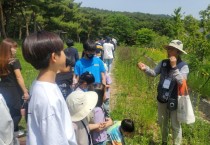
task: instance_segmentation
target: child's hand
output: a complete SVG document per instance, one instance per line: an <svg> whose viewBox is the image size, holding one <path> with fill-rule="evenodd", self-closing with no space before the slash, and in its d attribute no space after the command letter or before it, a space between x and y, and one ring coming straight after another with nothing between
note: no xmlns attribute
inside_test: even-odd
<svg viewBox="0 0 210 145"><path fill-rule="evenodd" d="M104 130L106 126L106 122L102 122L104 123L99 123L99 126L98 131Z"/></svg>
<svg viewBox="0 0 210 145"><path fill-rule="evenodd" d="M105 120L106 124L106 127L108 127L112 125L113 123L113 122L111 118L106 118Z"/></svg>
<svg viewBox="0 0 210 145"><path fill-rule="evenodd" d="M101 124L100 122L99 128L104 128L106 124L106 122L102 122Z"/></svg>

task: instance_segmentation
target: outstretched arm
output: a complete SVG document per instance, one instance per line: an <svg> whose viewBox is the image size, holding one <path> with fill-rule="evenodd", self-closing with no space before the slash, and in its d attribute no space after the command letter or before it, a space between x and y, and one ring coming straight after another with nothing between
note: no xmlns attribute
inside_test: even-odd
<svg viewBox="0 0 210 145"><path fill-rule="evenodd" d="M153 69L155 70L151 69L150 68L150 67L141 62L140 61L137 65L140 70L144 71L147 75L155 77L156 76L160 74L161 67L162 61Z"/></svg>

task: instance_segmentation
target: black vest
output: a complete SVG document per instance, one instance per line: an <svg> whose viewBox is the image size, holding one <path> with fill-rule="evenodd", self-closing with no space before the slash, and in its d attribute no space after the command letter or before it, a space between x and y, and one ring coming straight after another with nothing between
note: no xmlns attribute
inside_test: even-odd
<svg viewBox="0 0 210 145"><path fill-rule="evenodd" d="M168 59L166 59L162 61L160 76L160 79L157 90L158 93L157 100L162 103L167 103L169 98L177 99L178 97L178 85L176 80L172 76L171 74L170 76L170 72L172 69L170 64L170 60ZM170 83L169 89L164 89L163 86L164 80L168 78L172 79L171 80L171 85ZM180 59L178 59L177 63L177 67L180 71L181 69L184 65L186 65L187 64Z"/></svg>

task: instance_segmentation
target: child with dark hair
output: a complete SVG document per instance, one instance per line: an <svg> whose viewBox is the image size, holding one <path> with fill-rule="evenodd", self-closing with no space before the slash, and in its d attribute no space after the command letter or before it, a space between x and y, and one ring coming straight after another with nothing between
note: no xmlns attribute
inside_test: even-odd
<svg viewBox="0 0 210 145"><path fill-rule="evenodd" d="M88 72L84 72L80 77L78 82L75 86L75 91L80 90L85 92L88 91L88 87L90 87L90 84L94 83L95 79L93 75L92 73L91 75L91 73L87 71Z"/></svg>
<svg viewBox="0 0 210 145"><path fill-rule="evenodd" d="M56 74L56 82L60 89L62 93L64 98L66 99L67 97L73 90L72 86L73 82L73 72L71 70L72 66L71 68L73 62L72 61L72 60L67 57L66 58L66 67L65 67L61 69L60 69L59 73ZM64 52L66 56L66 52L64 50Z"/></svg>
<svg viewBox="0 0 210 145"><path fill-rule="evenodd" d="M72 61L72 62L71 66L74 67L76 62L79 58L78 50L72 46L74 46L74 41L71 39L67 39L66 43L68 47L69 48L64 49L65 55L66 53L66 57Z"/></svg>
<svg viewBox="0 0 210 145"><path fill-rule="evenodd" d="M40 31L27 36L23 42L23 46L22 51L24 59L28 62L35 68L40 71L36 79L33 83L30 92L31 97L29 102L28 113L28 119L27 126L28 128L27 145L50 145L54 144L59 145L77 145L70 114L66 103L59 88L55 82L56 75L58 71L66 67L66 59L65 55L63 51L63 42L59 36L53 33L45 31Z"/></svg>
<svg viewBox="0 0 210 145"><path fill-rule="evenodd" d="M97 93L98 95L98 101L95 108L94 108L92 112L92 116L93 116L91 121L90 122L90 123L97 124L103 124L101 128L97 129L91 131L92 140L94 145L103 145L107 139L107 133L106 128L112 125L112 123L113 123L111 118L105 118L105 113L103 108L102 107L103 101L104 103L105 95L105 85L100 83L95 83L91 85L92 87L91 89Z"/></svg>
<svg viewBox="0 0 210 145"><path fill-rule="evenodd" d="M123 145L125 144L124 139L125 136L130 136L134 131L135 130L134 123L131 119L124 119L121 121L114 121L114 124L110 127L109 127L107 131L108 135L108 139L106 143L110 145Z"/></svg>
<svg viewBox="0 0 210 145"><path fill-rule="evenodd" d="M99 42L99 38L96 38L96 42L95 40L96 46L96 56L102 60L103 60L103 47L101 43Z"/></svg>
<svg viewBox="0 0 210 145"><path fill-rule="evenodd" d="M97 83L101 83L105 84L105 70L104 65L102 60L96 57L95 56L96 46L95 41L89 40L87 40L84 44L83 42L84 56L82 58L77 61L75 65L74 72L76 80L79 80L79 78L83 73L87 71L92 73L95 79L96 84Z"/></svg>

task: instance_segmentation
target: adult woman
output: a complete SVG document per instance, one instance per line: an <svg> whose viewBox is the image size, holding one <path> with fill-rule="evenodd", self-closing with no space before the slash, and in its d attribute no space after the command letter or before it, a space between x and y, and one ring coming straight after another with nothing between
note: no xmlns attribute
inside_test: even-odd
<svg viewBox="0 0 210 145"><path fill-rule="evenodd" d="M182 137L182 133L181 124L178 122L177 117L177 113L176 109L177 107L178 89L178 85L182 85L183 80L186 80L188 75L189 71L188 65L184 62L182 61L180 56L182 53L187 54L183 49L183 45L181 41L179 40L173 40L168 44L170 45L165 46L168 55L168 59L163 60L156 66L154 70L151 69L143 63L141 62L138 63L138 67L147 74L154 77L160 74L160 79L157 90L158 92L157 98L158 102L158 121L161 128L162 140L162 144L167 144L168 138L168 128L169 120L171 120L172 129L173 137L173 144L177 145L181 144Z"/></svg>
<svg viewBox="0 0 210 145"><path fill-rule="evenodd" d="M21 132L16 132L19 130L18 127L18 123L20 122L21 118L20 110L21 108L21 104L23 100L21 98L23 97L24 100L27 100L29 97L28 91L25 86L23 78L20 69L21 71L21 66L19 60L15 58L15 56L17 49L17 43L11 39L7 38L1 42L0 47L0 93L3 95L8 107L10 111L10 113L14 123L14 130L16 133L16 135L23 135L23 133Z"/></svg>

